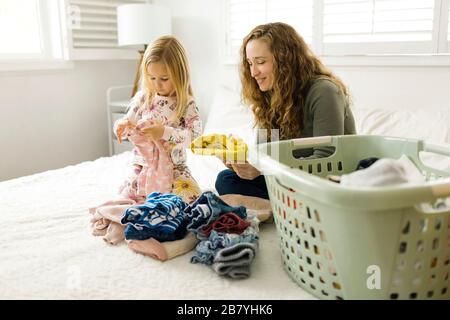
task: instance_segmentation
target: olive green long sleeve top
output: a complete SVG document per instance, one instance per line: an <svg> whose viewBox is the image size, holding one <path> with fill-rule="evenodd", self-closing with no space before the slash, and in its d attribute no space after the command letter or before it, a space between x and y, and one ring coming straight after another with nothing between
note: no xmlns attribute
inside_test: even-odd
<svg viewBox="0 0 450 320"><path fill-rule="evenodd" d="M297 138L302 138L337 135L356 134L355 121L347 99L336 84L327 78L319 78L313 81L306 94L304 109L303 128L302 132L298 134ZM294 157L299 158L321 158L330 156L334 151L334 147L320 147L316 148L311 148L296 150L293 153ZM257 143L262 143L264 138L264 133L261 137L257 136Z"/></svg>
<svg viewBox="0 0 450 320"><path fill-rule="evenodd" d="M300 137L302 138L322 136L356 134L355 122L347 99L336 84L330 80L323 78L319 78L312 83L306 95L304 110L304 127ZM297 157L320 158L330 156L334 151L333 147L322 147L311 149L306 149L293 153Z"/></svg>

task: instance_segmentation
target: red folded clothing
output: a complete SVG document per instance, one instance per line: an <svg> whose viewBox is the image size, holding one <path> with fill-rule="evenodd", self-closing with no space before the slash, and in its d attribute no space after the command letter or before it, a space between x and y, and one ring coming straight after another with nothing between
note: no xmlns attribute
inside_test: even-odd
<svg viewBox="0 0 450 320"><path fill-rule="evenodd" d="M241 234L249 225L250 227L250 222L243 219L234 213L230 212L222 215L210 224L202 228L202 232L207 236L209 236L212 230L223 233L228 233Z"/></svg>

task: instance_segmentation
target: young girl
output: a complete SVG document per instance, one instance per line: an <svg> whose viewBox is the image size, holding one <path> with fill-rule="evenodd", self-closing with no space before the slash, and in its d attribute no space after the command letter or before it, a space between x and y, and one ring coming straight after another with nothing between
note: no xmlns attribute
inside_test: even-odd
<svg viewBox="0 0 450 320"><path fill-rule="evenodd" d="M133 98L126 116L116 121L114 129L119 141L127 137L134 145L133 174L121 187L121 195L137 202L143 202L148 194L157 191L164 193L174 193L182 197L185 202L190 203L200 195L200 189L186 165L186 157L185 148L189 146L190 142L201 134L202 128L200 117L192 94L188 64L184 48L176 38L169 36L157 38L145 51L141 67L144 89L138 92Z"/></svg>

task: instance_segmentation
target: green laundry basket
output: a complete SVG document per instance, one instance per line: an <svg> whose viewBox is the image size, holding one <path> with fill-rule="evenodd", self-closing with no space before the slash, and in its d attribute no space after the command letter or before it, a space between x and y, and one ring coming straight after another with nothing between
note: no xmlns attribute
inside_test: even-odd
<svg viewBox="0 0 450 320"><path fill-rule="evenodd" d="M424 151L450 156L450 148L427 144L419 140L367 135L348 135L290 140L261 144L250 155L250 161L264 173L279 237L284 269L301 287L321 299L450 299L449 261L450 253L450 209L448 202L450 195L450 173L437 170L423 164L419 157L419 152ZM370 157L398 159L403 154L407 155L423 173L427 181L419 185L401 185L382 187L350 187L337 184L326 179L326 175L340 175L354 171L360 160ZM333 146L336 150L330 157L318 159L298 159L293 156L293 149ZM440 201L442 206L435 206Z"/></svg>

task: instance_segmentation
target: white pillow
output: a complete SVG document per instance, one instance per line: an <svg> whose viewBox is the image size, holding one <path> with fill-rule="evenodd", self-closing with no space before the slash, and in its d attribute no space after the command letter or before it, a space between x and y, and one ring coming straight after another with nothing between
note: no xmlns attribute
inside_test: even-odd
<svg viewBox="0 0 450 320"><path fill-rule="evenodd" d="M225 134L232 134L241 138L249 145L253 145L255 141L255 136L256 130L253 129L254 119L252 111L241 103L240 98L240 93L222 86L217 90L210 110L206 122L204 129L204 134L210 134L214 133Z"/></svg>
<svg viewBox="0 0 450 320"><path fill-rule="evenodd" d="M241 104L239 92L230 89L222 86L217 89L217 90L205 124L203 134L210 134L214 133L223 134L232 134L241 138L250 145L255 141L254 130L252 129L253 121L253 117L252 112ZM211 156L194 155L189 149L187 155L187 164L193 176L199 184L202 191L210 190L215 192L215 181L218 173L226 168L224 164L217 157Z"/></svg>
<svg viewBox="0 0 450 320"><path fill-rule="evenodd" d="M442 109L425 108L420 110L414 109L405 109L365 108L352 108L355 119L358 134L363 134L382 135L396 137L400 137L423 140L427 142L444 146L450 149L450 110ZM450 157L440 156L433 153L421 152L419 156L425 164L434 168L450 172Z"/></svg>
<svg viewBox="0 0 450 320"><path fill-rule="evenodd" d="M395 110L379 108L353 108L356 124L358 134L372 134L419 139L434 143L450 143L450 110L436 109L429 109L425 108L420 110L400 109Z"/></svg>

